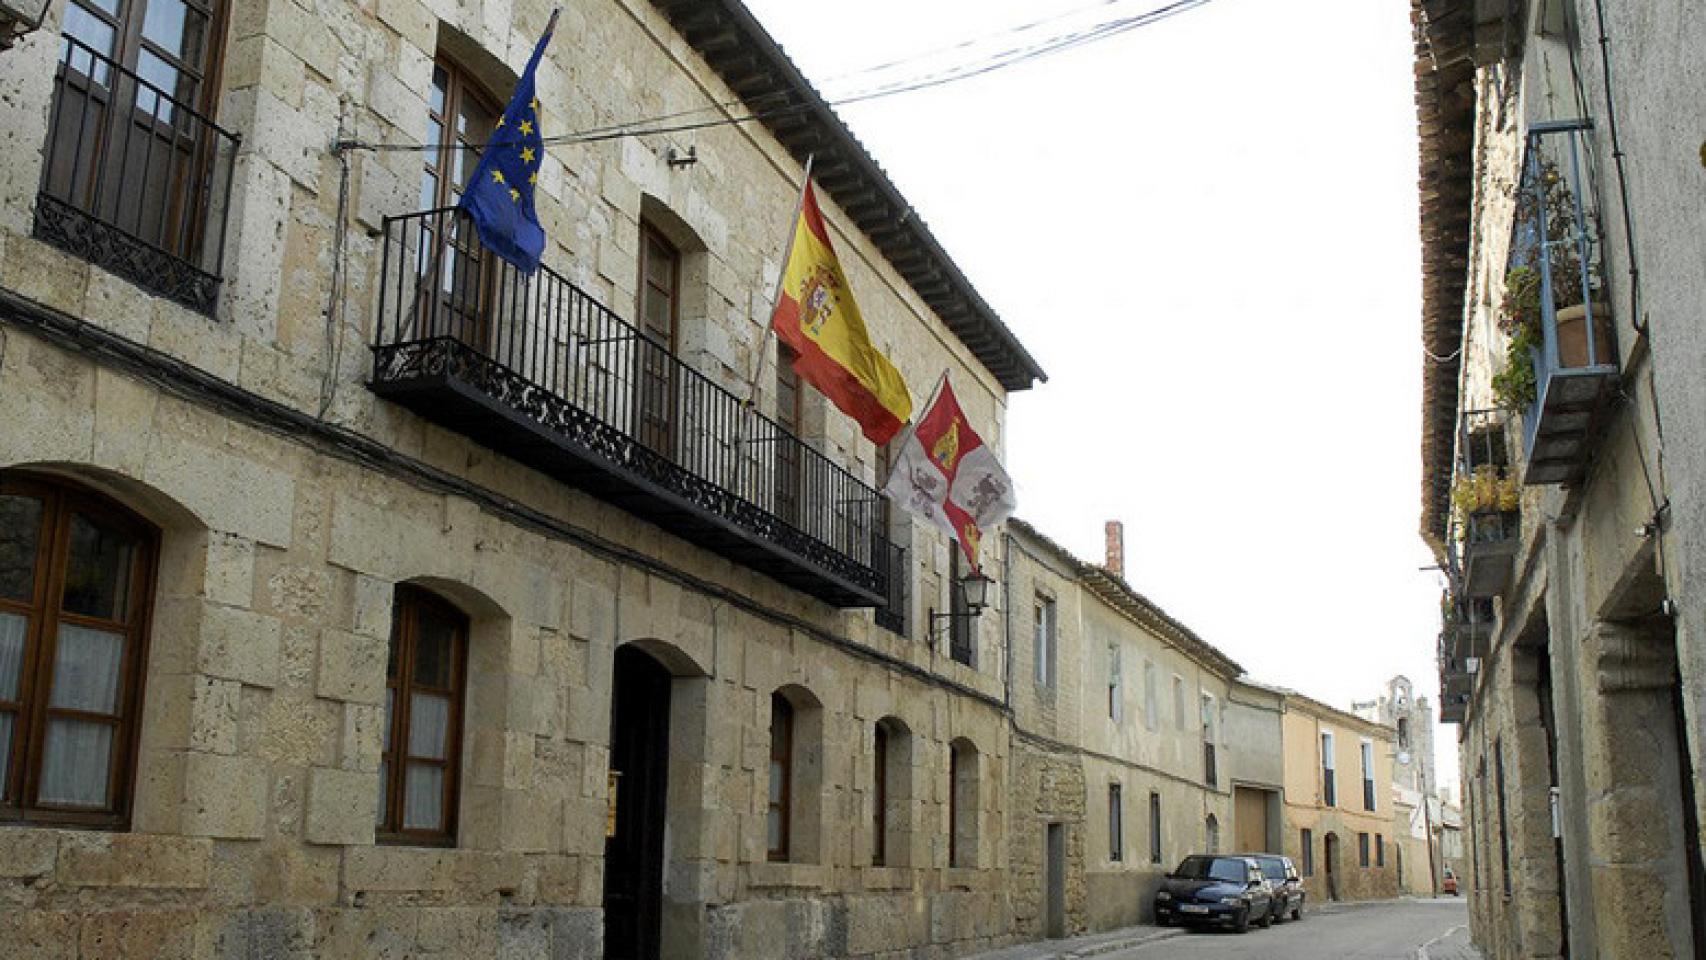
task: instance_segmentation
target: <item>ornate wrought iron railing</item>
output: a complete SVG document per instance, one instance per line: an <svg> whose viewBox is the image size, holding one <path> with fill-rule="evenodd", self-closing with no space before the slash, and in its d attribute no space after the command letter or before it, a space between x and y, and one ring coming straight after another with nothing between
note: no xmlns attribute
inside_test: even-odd
<svg viewBox="0 0 1706 960"><path fill-rule="evenodd" d="M896 551L883 534L879 493L730 391L683 363L665 346L622 319L563 276L543 266L530 278L480 246L471 219L454 207L385 219L379 314L374 344L374 389L387 394L430 380L482 405L453 424L481 441L574 482L664 526L788 582L825 576L841 585L810 590L841 606L879 606L900 587L889 582ZM429 416L449 419L450 404L428 399Z"/></svg>
<svg viewBox="0 0 1706 960"><path fill-rule="evenodd" d="M212 313L218 293L238 135L224 130L189 104L70 35L62 37L34 228L35 236L106 269L147 290L204 313Z"/></svg>

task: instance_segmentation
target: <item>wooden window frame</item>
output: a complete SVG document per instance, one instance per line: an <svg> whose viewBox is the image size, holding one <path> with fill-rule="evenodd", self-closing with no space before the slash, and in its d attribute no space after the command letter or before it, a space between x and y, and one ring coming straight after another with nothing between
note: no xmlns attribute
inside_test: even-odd
<svg viewBox="0 0 1706 960"><path fill-rule="evenodd" d="M442 113L433 110L429 96L427 104L428 119L440 124L440 140L422 155L426 158L422 174L431 173L437 180L430 210L455 206L457 202L452 178L454 154L464 143L469 148L465 168L471 173L478 161L479 151L471 148L490 139L490 132L482 133L472 140L467 140L458 133L456 123L465 101L471 99L495 120L503 115L503 106L469 71L452 58L440 54L433 62L433 70L443 70L447 76L445 105Z"/></svg>
<svg viewBox="0 0 1706 960"><path fill-rule="evenodd" d="M767 844L767 859L772 862L788 862L791 852L791 821L793 753L797 712L786 696L779 692L773 694L771 699L770 762L781 764L779 797L773 801L767 797L767 817L770 811L777 811L779 827L776 846Z"/></svg>
<svg viewBox="0 0 1706 960"><path fill-rule="evenodd" d="M459 811L460 781L470 625L468 616L440 596L409 584L399 584L394 596L391 645L397 647L395 676L388 674L385 683L393 698L390 722L390 750L381 753L386 766L386 805L375 831L376 842L383 844L450 847L456 844ZM413 678L419 610L431 610L456 625L457 631L451 656L451 683L448 695L450 704L446 721L445 778L442 805L444 828L438 831L403 827L408 763L425 761L407 755L412 690L417 688ZM446 690L424 688L442 695Z"/></svg>
<svg viewBox="0 0 1706 960"><path fill-rule="evenodd" d="M634 327L641 335L641 342L636 343L633 363L634 435L647 447L667 456L675 456L676 432L680 420L678 406L678 373L675 366L680 329L682 249L651 223L640 222ZM661 338L649 328L647 305L649 291L656 289L650 278L653 243L668 253L670 260L668 287L667 336ZM655 417L660 421L654 428L647 425L646 417ZM661 396L651 396L654 390L661 391Z"/></svg>
<svg viewBox="0 0 1706 960"><path fill-rule="evenodd" d="M1367 869L1370 865L1370 834L1366 832L1358 832L1358 847L1359 867Z"/></svg>
<svg viewBox="0 0 1706 960"><path fill-rule="evenodd" d="M39 498L43 504L32 583L32 598L26 602L0 599L0 611L22 615L27 621L20 666L18 700L8 701L14 719L6 783L0 784L0 823L129 830L136 773L154 590L158 573L159 531L152 523L108 497L71 482L31 474L0 472L0 493ZM61 611L69 553L70 519L75 512L127 529L136 536L137 550L132 562L125 621L114 621ZM50 713L106 723L115 728L109 760L106 807L98 810L37 803L46 727ZM103 715L50 707L57 628L61 622L112 631L121 626L125 639L115 714Z"/></svg>
<svg viewBox="0 0 1706 960"><path fill-rule="evenodd" d="M498 295L500 260L481 244L470 223L453 218L427 218L422 221L423 238L431 252L429 262L418 264L423 286L417 293L416 318L422 336L451 336L482 352L491 346L492 315ZM466 173L471 176L480 155L477 146L488 142L504 107L468 70L451 57L440 55L433 60L427 103L427 120L439 126L438 140L423 152L422 178L432 176L435 182L428 210L440 210L458 206L458 188L454 181L455 159L461 155ZM492 118L493 130L473 131L464 137L457 126L468 102ZM445 100L442 111L432 109L430 90L441 70L445 76ZM451 234L449 238L434 235L434 221ZM447 268L444 264L446 246L455 252L453 261ZM420 302L419 292L430 292L431 302Z"/></svg>

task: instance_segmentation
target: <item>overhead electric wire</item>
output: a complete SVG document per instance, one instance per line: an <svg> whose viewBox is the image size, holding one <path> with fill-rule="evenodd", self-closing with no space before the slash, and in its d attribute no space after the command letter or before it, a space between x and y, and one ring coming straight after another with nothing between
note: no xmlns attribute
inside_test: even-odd
<svg viewBox="0 0 1706 960"><path fill-rule="evenodd" d="M646 137L768 120L828 107L850 105L933 88L981 76L1008 67L1081 46L1147 26L1207 4L1213 0L1176 0L1160 7L1087 26L1028 45L1012 47L976 60L837 97L812 99L772 109L753 110L747 114L674 124L642 126L707 112L778 98L792 99L796 91L789 87L732 101L542 138L546 146L599 142L630 137ZM939 52L973 46L990 38L1018 34L1100 6L1108 6L1124 0L1101 0L1096 4L1018 26L1001 33L855 71L846 77L879 73L894 66L925 59ZM375 143L340 141L338 147L391 152L422 152L440 150L446 145ZM451 149L480 149L488 144L456 143L449 145Z"/></svg>

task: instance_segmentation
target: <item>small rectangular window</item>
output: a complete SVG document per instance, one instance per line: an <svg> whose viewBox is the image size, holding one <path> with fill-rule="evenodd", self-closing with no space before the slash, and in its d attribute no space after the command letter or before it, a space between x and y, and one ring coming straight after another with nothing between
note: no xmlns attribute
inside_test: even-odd
<svg viewBox="0 0 1706 960"><path fill-rule="evenodd" d="M1109 859L1117 863L1123 859L1123 815L1122 786L1118 783L1109 785L1108 795L1109 837Z"/></svg>
<svg viewBox="0 0 1706 960"><path fill-rule="evenodd" d="M1107 699L1108 717L1117 722L1121 719L1123 694L1121 675L1121 653L1117 642L1109 642L1107 649L1108 666Z"/></svg>
<svg viewBox="0 0 1706 960"><path fill-rule="evenodd" d="M1363 784L1363 799L1364 809L1368 811L1376 811L1376 797L1373 752L1373 746L1371 741L1365 740L1361 744L1361 753Z"/></svg>
<svg viewBox="0 0 1706 960"><path fill-rule="evenodd" d="M1325 732L1320 735L1322 774L1322 803L1329 807L1336 805L1335 759L1333 734Z"/></svg>
<svg viewBox="0 0 1706 960"><path fill-rule="evenodd" d="M1149 796L1150 844L1150 859L1152 864L1159 864L1163 862L1161 811L1161 796L1157 793L1151 792Z"/></svg>
<svg viewBox="0 0 1706 960"><path fill-rule="evenodd" d="M1314 871L1313 835L1311 830L1306 828L1301 830L1302 866L1303 877L1314 876Z"/></svg>
<svg viewBox="0 0 1706 960"><path fill-rule="evenodd" d="M1155 730L1157 725L1157 717L1156 670L1153 663L1145 661L1144 669L1145 725L1150 730Z"/></svg>
<svg viewBox="0 0 1706 960"><path fill-rule="evenodd" d="M1367 868L1370 864L1370 838L1367 832L1358 833L1359 866Z"/></svg>
<svg viewBox="0 0 1706 960"><path fill-rule="evenodd" d="M1040 686L1051 687L1054 683L1054 664L1056 644L1056 605L1054 600L1039 594L1036 598L1034 613L1034 638L1035 680Z"/></svg>
<svg viewBox="0 0 1706 960"><path fill-rule="evenodd" d="M1376 867L1385 867L1385 855L1384 836L1376 833L1375 839Z"/></svg>

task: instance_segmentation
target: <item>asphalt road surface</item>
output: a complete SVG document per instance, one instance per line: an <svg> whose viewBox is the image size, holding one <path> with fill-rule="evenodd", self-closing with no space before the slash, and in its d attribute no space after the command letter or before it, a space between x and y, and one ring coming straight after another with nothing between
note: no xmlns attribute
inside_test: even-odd
<svg viewBox="0 0 1706 960"><path fill-rule="evenodd" d="M1233 960L1238 957L1253 960L1479 960L1479 955L1469 944L1467 911L1464 900L1449 898L1442 900L1391 901L1373 904L1335 904L1306 911L1303 920L1280 923L1267 930L1253 927L1246 935L1217 931L1198 931L1106 955L1121 960Z"/></svg>

